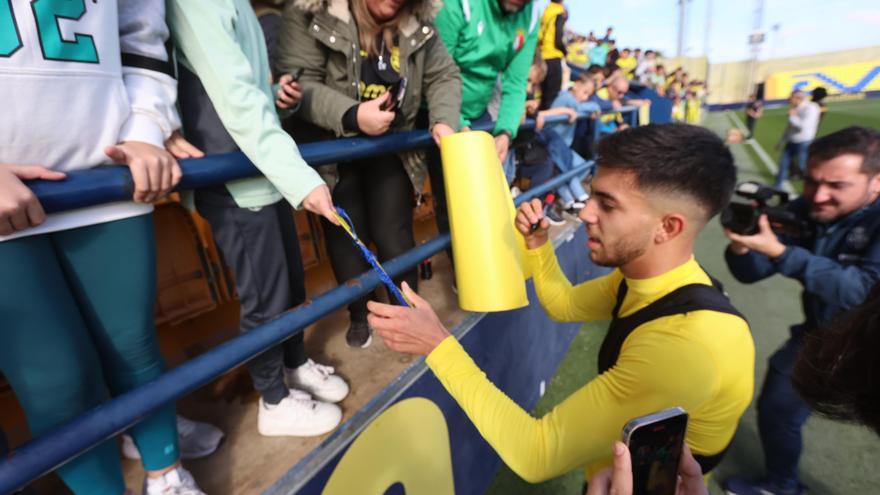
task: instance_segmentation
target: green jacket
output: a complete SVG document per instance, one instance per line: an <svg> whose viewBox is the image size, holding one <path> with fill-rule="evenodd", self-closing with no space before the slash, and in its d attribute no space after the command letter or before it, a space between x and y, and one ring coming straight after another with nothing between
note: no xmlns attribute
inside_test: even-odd
<svg viewBox="0 0 880 495"><path fill-rule="evenodd" d="M260 26L247 0L168 0L166 14L171 34L181 62L199 77L223 125L238 146L264 176L231 181L225 185L239 207L256 208L274 203L284 198L297 209L311 191L322 184L320 177L302 158L292 138L281 128L275 106L266 47Z"/></svg>
<svg viewBox="0 0 880 495"><path fill-rule="evenodd" d="M499 74L501 74L502 86L501 104L494 134L506 131L515 137L524 111L528 73L537 43L540 14L537 2L528 2L521 11L506 15L501 9L497 0L446 0L436 19L437 28L449 52L461 70L462 88L461 126L466 126L485 112L493 94Z"/></svg>
<svg viewBox="0 0 880 495"><path fill-rule="evenodd" d="M279 41L277 66L280 71L290 73L300 68L304 69L299 81L303 89L303 96L297 115L302 119L335 132L337 136L352 135L343 129L343 116L347 110L360 102L359 85L362 60L357 28L347 0L292 0L284 8L282 33ZM461 88L459 71L431 23L432 11L432 0L417 0L414 15L401 23L399 43L401 75L407 78L407 87L401 110L404 117L402 125L393 129L397 131L413 129L422 100L426 100L429 113L430 125L441 122L457 130L460 122ZM424 161L416 158L412 153L402 153L401 157L417 192L421 190L426 172ZM332 168L321 173L330 185L334 186L336 171Z"/></svg>

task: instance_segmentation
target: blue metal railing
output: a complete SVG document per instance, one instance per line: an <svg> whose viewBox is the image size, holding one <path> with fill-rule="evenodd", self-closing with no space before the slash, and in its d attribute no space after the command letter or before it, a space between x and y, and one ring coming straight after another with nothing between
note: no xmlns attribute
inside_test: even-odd
<svg viewBox="0 0 880 495"><path fill-rule="evenodd" d="M229 340L166 372L155 380L110 400L18 447L0 463L0 494L14 491L132 426L165 405L176 400L253 357L302 331L306 327L374 289L380 282L376 273L370 270L351 282L339 286L255 329ZM126 200L131 196L131 177L123 167L109 167L71 174L66 182L37 181L29 183L46 209L54 212L113 201ZM395 152L433 144L430 135L424 131L414 131L372 139L358 138L303 145L300 150L310 164L327 163ZM232 154L187 161L182 166L185 174L179 189L221 184L231 179L257 175L259 171L240 154ZM389 274L395 278L450 245L450 234L443 234L383 264ZM552 190L589 170L594 162L589 162L525 192L516 199L517 204ZM547 123L562 122L566 117L547 118ZM521 128L534 128L534 121L529 121Z"/></svg>

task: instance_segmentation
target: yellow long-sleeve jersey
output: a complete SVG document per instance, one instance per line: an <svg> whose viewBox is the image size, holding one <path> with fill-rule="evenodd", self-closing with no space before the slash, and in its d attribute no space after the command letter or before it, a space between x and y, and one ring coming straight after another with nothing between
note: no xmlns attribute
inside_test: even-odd
<svg viewBox="0 0 880 495"><path fill-rule="evenodd" d="M512 470L530 482L543 481L582 466L588 474L611 461L611 444L620 437L624 424L633 418L676 406L683 407L690 415L686 441L695 454L710 456L725 450L732 438L739 420L754 394L754 344L745 320L730 314L703 310L655 319L638 327L625 339L616 365L589 382L540 419L533 417L496 388L452 336L443 341L428 357L426 362L492 447ZM550 242L527 253L540 302L552 319L562 321L610 320L622 274L618 271L573 287L560 269ZM711 281L693 258L688 262L660 276L641 280L627 279L628 292L619 313L624 318L682 286L697 283L711 285Z"/></svg>

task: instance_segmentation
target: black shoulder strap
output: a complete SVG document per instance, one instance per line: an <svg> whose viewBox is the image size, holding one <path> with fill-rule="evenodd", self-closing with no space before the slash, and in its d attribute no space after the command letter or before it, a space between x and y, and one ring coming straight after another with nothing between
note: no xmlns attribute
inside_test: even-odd
<svg viewBox="0 0 880 495"><path fill-rule="evenodd" d="M612 312L612 320L605 338L600 348L598 360L599 373L605 372L616 364L624 341L634 330L643 324L662 317L702 310L706 310L735 315L745 320L744 316L730 303L721 283L709 275L712 285L692 284L681 287L662 297L650 305L629 316L621 318L619 314L628 289L625 279L621 281L618 291L617 300ZM722 451L712 456L695 456L704 473L708 473L721 462L730 445Z"/></svg>
<svg viewBox="0 0 880 495"><path fill-rule="evenodd" d="M650 321L660 318L677 314L683 314L699 310L707 310L735 315L741 318L746 319L730 302L718 281L710 277L714 285L692 284L681 287L667 294L648 306L627 317L620 317L619 312L627 291L626 280L622 281L618 291L617 302L612 312L612 320L607 334L600 349L598 363L599 373L606 371L616 364L624 340L637 328Z"/></svg>

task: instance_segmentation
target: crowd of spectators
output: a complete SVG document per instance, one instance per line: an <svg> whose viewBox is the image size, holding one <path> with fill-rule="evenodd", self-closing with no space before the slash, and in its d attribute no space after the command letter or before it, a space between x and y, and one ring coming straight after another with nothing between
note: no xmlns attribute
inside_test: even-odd
<svg viewBox="0 0 880 495"><path fill-rule="evenodd" d="M608 27L603 37L597 37L592 31L587 35L578 34L572 31L566 31L565 40L568 63L592 73L602 71L606 80L615 75L621 75L638 86L653 90L657 95L670 99L673 104L672 117L674 121L695 124L701 122L702 108L708 93L705 82L694 79L682 68L668 69L662 62L660 53L652 49L631 48L627 47L619 48L615 39L613 27Z"/></svg>

